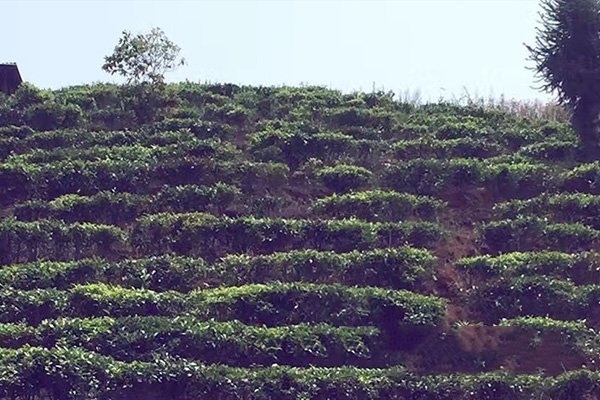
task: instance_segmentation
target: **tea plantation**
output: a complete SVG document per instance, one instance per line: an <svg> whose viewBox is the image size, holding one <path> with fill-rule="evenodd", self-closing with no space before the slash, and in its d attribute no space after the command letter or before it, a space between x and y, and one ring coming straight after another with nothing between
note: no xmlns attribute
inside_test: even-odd
<svg viewBox="0 0 600 400"><path fill-rule="evenodd" d="M516 114L499 108L445 104L414 105L398 102L389 93L343 93L318 87L280 88L182 83L157 87L95 84L49 92L24 84L12 97L0 96L0 399L598 399L600 391L600 162L580 156L577 139L568 123Z"/></svg>

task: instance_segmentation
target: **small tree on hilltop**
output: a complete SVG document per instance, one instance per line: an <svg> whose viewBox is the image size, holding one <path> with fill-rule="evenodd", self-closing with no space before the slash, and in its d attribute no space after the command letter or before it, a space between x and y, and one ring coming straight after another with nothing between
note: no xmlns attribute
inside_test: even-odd
<svg viewBox="0 0 600 400"><path fill-rule="evenodd" d="M159 28L153 28L149 33L133 35L127 31L123 31L122 36L111 55L105 57L105 62L101 69L111 74L117 73L125 77L128 85L124 89L124 98L132 100L126 107L132 109L135 113L136 119L139 124L151 123L159 120L167 114L170 106L174 101L170 96L164 83L164 74L177 67L185 64L185 60L179 56L180 48L166 37L165 33Z"/></svg>
<svg viewBox="0 0 600 400"><path fill-rule="evenodd" d="M535 61L535 72L542 83L541 90L557 93L560 103L568 107L572 112L572 125L579 137L583 148L587 154L597 156L600 148L600 125L598 120L600 115L600 0L541 0L542 7L541 18L542 26L538 28L535 46L526 46L530 53L530 60Z"/></svg>
<svg viewBox="0 0 600 400"><path fill-rule="evenodd" d="M163 31L159 28L153 28L149 33L133 35L127 31L123 31L122 36L111 55L105 57L105 62L101 69L111 74L117 73L125 77L128 83L134 83L149 82L155 84L164 82L164 74L177 67L185 64L185 60L179 56L181 48L168 39Z"/></svg>

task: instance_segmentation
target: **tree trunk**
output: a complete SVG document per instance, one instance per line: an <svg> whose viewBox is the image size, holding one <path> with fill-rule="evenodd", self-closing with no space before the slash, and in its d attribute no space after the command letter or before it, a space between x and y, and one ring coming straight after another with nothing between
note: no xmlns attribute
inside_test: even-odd
<svg viewBox="0 0 600 400"><path fill-rule="evenodd" d="M582 154L586 160L595 160L600 158L600 103L590 102L581 102L573 111L573 115L571 120L573 128L580 139L580 143Z"/></svg>

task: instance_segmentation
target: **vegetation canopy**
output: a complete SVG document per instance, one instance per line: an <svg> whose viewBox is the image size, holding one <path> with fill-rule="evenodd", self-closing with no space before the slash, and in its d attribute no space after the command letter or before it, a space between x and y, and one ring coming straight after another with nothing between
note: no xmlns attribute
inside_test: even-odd
<svg viewBox="0 0 600 400"><path fill-rule="evenodd" d="M541 26L537 30L535 46L526 46L530 53L530 58L535 64L534 69L541 81L543 90L557 94L560 102L570 108L573 112L572 123L581 140L583 146L591 152L597 150L600 137L598 118L600 114L600 0L542 0Z"/></svg>
<svg viewBox="0 0 600 400"><path fill-rule="evenodd" d="M133 35L128 31L123 31L121 37L112 54L105 57L105 62L101 69L111 74L117 73L127 78L127 83L138 83L143 82L160 83L164 81L164 74L177 67L185 64L184 58L180 57L180 47L173 43L160 28L153 28L149 33Z"/></svg>

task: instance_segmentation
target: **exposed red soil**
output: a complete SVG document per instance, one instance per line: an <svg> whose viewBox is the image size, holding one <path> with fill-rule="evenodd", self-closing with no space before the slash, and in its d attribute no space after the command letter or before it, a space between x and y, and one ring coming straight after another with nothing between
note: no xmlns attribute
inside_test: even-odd
<svg viewBox="0 0 600 400"><path fill-rule="evenodd" d="M438 258L437 279L430 291L448 299L445 326L440 329L445 341L457 341L453 346L439 343L428 343L415 350L414 354L408 357L408 364L421 373L444 373L473 372L477 362L481 362L482 368L496 370L501 369L520 374L533 374L541 372L547 375L555 375L585 367L586 358L562 342L559 334L545 334L535 338L531 331L523 328L486 326L478 325L477 315L471 313L461 297L461 292L466 288L468 280L455 267L455 263L458 259L485 253L477 240L476 227L490 218L495 200L489 192L483 189L449 192L442 199L449 204L439 218L449 235L433 252ZM419 363L427 357L435 357L430 351L437 349L452 349L457 362L441 362L432 366L420 367ZM487 365L478 359L491 361ZM453 328L457 324L469 324Z"/></svg>

